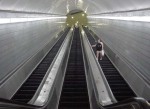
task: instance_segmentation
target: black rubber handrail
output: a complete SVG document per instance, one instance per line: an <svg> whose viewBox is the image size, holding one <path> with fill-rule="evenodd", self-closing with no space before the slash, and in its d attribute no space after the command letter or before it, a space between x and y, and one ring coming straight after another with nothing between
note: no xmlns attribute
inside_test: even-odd
<svg viewBox="0 0 150 109"><path fill-rule="evenodd" d="M19 108L24 109L44 109L40 106L37 106L28 104L15 101L5 99L1 98L0 99L0 109L8 108L11 109L21 109Z"/></svg>
<svg viewBox="0 0 150 109"><path fill-rule="evenodd" d="M119 102L105 107L105 109L150 109L150 103L148 103L148 101L143 98L137 97L133 97L135 98L132 98Z"/></svg>

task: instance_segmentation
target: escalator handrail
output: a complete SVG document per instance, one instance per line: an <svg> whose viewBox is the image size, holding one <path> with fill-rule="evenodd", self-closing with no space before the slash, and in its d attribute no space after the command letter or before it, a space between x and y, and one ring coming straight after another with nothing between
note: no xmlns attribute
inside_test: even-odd
<svg viewBox="0 0 150 109"><path fill-rule="evenodd" d="M135 98L131 98L120 102L104 107L107 109L117 109L121 108L122 109L126 106L126 107L130 105L134 106L132 105L134 104L137 104L139 108L135 108L138 109L150 109L150 103L146 100L143 98L137 97L133 97ZM134 107L132 108L135 109Z"/></svg>
<svg viewBox="0 0 150 109"><path fill-rule="evenodd" d="M6 107L17 108L30 109L42 109L42 107L40 106L36 106L28 104L15 101L5 99L1 98L0 99L0 109L1 109L5 107L8 108Z"/></svg>

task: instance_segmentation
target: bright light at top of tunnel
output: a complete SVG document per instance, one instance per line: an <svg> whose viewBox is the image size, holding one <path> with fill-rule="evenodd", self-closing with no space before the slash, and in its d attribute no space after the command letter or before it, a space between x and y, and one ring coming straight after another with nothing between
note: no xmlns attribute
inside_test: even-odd
<svg viewBox="0 0 150 109"><path fill-rule="evenodd" d="M66 16L57 17L55 16L51 16L53 17L48 17L34 18L0 18L0 24L14 23L25 22L34 21L43 20L56 19L60 19L58 18L62 19L66 19Z"/></svg>
<svg viewBox="0 0 150 109"><path fill-rule="evenodd" d="M132 21L137 21L146 22L150 22L150 16L139 16L125 17L119 17L121 16L118 17L114 16L116 17L112 16L88 16L88 18L101 19L105 19L118 20Z"/></svg>

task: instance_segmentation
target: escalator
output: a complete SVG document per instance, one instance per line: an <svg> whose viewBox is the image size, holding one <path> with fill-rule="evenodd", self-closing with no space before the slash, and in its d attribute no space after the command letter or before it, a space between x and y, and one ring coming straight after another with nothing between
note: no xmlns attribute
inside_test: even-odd
<svg viewBox="0 0 150 109"><path fill-rule="evenodd" d="M65 76L64 81L60 98L59 105L58 109L90 109L90 105L89 102L87 86L85 73L84 66L83 58L82 53L80 37L79 28L75 28L73 39L72 43L71 48L70 54L67 67Z"/></svg>
<svg viewBox="0 0 150 109"><path fill-rule="evenodd" d="M58 105L58 109L90 109L90 105L92 109L150 109L150 105L145 99L139 98L132 98L124 101L120 101L120 102L105 106L101 106L100 102L95 100L98 100L93 96L96 96L95 91L90 97L90 90L89 92L89 96L88 95L87 82L85 74L84 64L82 54L81 43L80 39L79 28L76 28L74 34L70 52L69 56L68 63L66 70L64 81L59 102L59 106L56 102L56 106L57 105ZM24 92L31 92L29 90L32 92L33 89L22 89L21 91L25 93L19 93L21 94L19 95L24 97L20 100L9 100L1 98L0 99L0 109L54 109L54 100L55 98L58 99L59 99L59 97L55 95L57 93L54 93L54 97L55 97L53 100L50 95L49 98L47 102L42 106L38 106L29 104L25 104L25 102L22 103L21 101L23 98L26 99L27 98L26 94L27 95L31 93L26 93ZM100 63L103 66L108 65L112 67L110 67L106 66L109 68L112 68L113 64L107 64L110 63L109 59L106 57L104 58L103 59L103 65ZM113 86L114 87L111 86L111 88L117 88L116 92L120 92L120 89L118 89L124 86L115 87ZM91 36L90 33L86 33L89 35L90 41L94 41ZM113 73L117 75L118 72L116 72L112 71L108 73L112 75ZM33 79L33 82L30 84L33 84L38 81L35 80L37 79ZM60 39L56 44L62 42L64 42ZM112 83L116 83L117 85L118 83L114 81L114 82L112 80ZM119 81L120 84L121 79L117 78ZM89 98L91 99L92 98L91 102L89 102ZM117 77L115 77L112 76L113 79ZM89 85L89 79L88 81L88 87ZM103 67L103 71L105 68L106 67ZM55 85L59 85L57 84L54 85L54 87L56 87ZM128 98L132 96L133 95L127 97ZM55 91L58 92L58 89ZM120 99L126 99L126 96L125 98ZM85 58L85 62L86 64L86 60ZM105 73L107 72L105 69ZM93 84L90 85L94 86ZM46 55L45 59L47 57ZM42 60L41 64L43 62ZM59 74L61 74L60 71ZM36 74L39 75L39 73ZM109 82L110 84L111 82L111 81ZM33 88L35 86L34 84ZM123 93L122 93L123 95L125 94ZM123 90L124 91L125 87ZM15 102L18 101L20 102Z"/></svg>
<svg viewBox="0 0 150 109"><path fill-rule="evenodd" d="M12 98L11 100L25 103L29 102L34 95L39 86L43 79L45 75L53 60L64 40L67 34L70 29L71 28L67 28L64 33L63 33L61 37L56 43L45 57L41 62L35 69L29 77L23 84L15 94Z"/></svg>
<svg viewBox="0 0 150 109"><path fill-rule="evenodd" d="M119 101L126 100L126 99L131 98L136 96L129 86L125 81L122 76L121 76L117 70L113 65L109 59L106 54L105 55L102 60L99 61L99 63L103 71L105 76L112 91L114 95L118 102ZM90 32L87 28L84 28L84 30L86 34L91 45L95 44L95 41ZM93 48L94 52L96 52L95 48Z"/></svg>

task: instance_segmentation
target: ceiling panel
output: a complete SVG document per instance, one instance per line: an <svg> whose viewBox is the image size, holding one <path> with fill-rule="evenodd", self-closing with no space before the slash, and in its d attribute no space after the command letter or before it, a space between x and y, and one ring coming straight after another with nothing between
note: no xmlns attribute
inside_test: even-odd
<svg viewBox="0 0 150 109"><path fill-rule="evenodd" d="M87 14L96 14L110 12L121 11L134 10L146 8L150 8L150 0L0 0L0 10L7 10L18 11L33 12L48 13L61 14L66 15L68 11L76 9L81 9L87 12Z"/></svg>

